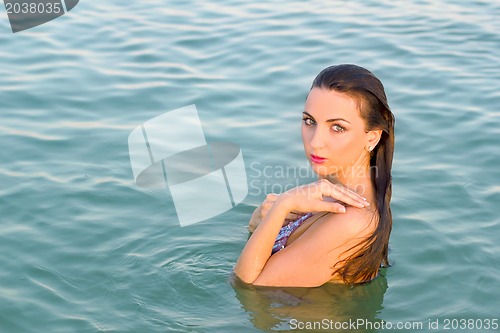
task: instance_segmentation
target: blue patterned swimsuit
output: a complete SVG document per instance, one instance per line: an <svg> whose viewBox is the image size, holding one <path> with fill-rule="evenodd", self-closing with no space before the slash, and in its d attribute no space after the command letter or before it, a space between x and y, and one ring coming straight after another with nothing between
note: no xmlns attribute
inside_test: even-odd
<svg viewBox="0 0 500 333"><path fill-rule="evenodd" d="M312 213L307 213L307 214L300 218L296 220L289 223L281 228L279 232L275 242L272 249L272 254L273 254L285 248L288 239L292 232L298 228L304 221L313 215Z"/></svg>

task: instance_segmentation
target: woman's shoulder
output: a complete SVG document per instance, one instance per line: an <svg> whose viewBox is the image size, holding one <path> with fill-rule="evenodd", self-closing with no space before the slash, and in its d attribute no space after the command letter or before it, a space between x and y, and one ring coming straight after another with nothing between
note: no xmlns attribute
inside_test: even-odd
<svg viewBox="0 0 500 333"><path fill-rule="evenodd" d="M287 243L287 247L299 249L308 253L308 255L327 255L336 262L341 253L354 247L375 231L376 223L375 218L373 213L365 209L361 209L353 207L347 207L346 212L341 214L322 212L313 214L304 224L291 234Z"/></svg>
<svg viewBox="0 0 500 333"><path fill-rule="evenodd" d="M332 213L326 214L318 219L315 224L318 226L309 231L317 233L324 233L330 235L335 235L335 238L346 238L344 239L352 238L365 237L370 234L375 230L377 222L377 215L374 210L365 208L346 207L346 213Z"/></svg>

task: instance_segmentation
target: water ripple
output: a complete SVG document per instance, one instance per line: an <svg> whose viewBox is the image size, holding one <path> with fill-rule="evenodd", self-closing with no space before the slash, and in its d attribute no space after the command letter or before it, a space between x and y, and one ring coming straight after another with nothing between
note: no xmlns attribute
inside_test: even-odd
<svg viewBox="0 0 500 333"><path fill-rule="evenodd" d="M393 322L442 317L467 318L495 317L500 249L495 238L499 231L498 151L500 87L500 4L486 0L465 4L456 0L395 2L386 0L337 4L323 1L259 2L228 0L218 2L148 1L129 3L113 0L105 2L81 2L70 13L39 27L12 35L5 16L0 22L0 59L0 100L2 112L0 130L0 251L2 255L0 330L8 332L84 332L105 331L128 332L224 332L285 329L290 316L322 315L382 319ZM246 164L302 166L305 162L300 140L300 112L313 77L321 69L334 63L358 63L374 71L384 83L397 119L393 209L394 221L390 255L394 265L386 271L386 288L336 290L327 301L316 295L307 308L298 302L278 307L290 299L280 291L270 295L231 286L227 279L247 237L245 222L269 189L262 182L259 194L248 195L248 203L218 217L191 227L180 228L170 195L134 187L126 138L133 128L162 113L196 102L208 141L227 141L240 144ZM268 181L279 186L301 181L292 176Z"/></svg>

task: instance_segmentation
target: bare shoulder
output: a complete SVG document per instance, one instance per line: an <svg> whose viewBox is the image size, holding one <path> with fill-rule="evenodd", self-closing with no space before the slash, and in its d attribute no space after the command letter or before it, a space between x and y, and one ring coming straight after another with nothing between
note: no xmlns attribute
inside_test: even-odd
<svg viewBox="0 0 500 333"><path fill-rule="evenodd" d="M357 244L371 234L375 230L377 222L373 211L352 207L347 207L346 212L341 214L330 213L323 216L314 222L290 244L290 249L301 247L303 250L310 249L312 253L323 254L347 250Z"/></svg>
<svg viewBox="0 0 500 333"><path fill-rule="evenodd" d="M347 207L345 213L341 214L328 214L318 221L318 232L334 233L336 234L340 233L345 237L363 237L372 233L376 227L377 221L376 215L373 210L353 207Z"/></svg>
<svg viewBox="0 0 500 333"><path fill-rule="evenodd" d="M365 238L370 234L373 223L371 218L372 214L364 210L348 207L346 213L340 214L327 214L311 222L310 226L291 243L282 250L274 254L270 257L260 275L253 283L257 285L303 286L319 286L331 280L334 273L334 267L354 250L363 238Z"/></svg>

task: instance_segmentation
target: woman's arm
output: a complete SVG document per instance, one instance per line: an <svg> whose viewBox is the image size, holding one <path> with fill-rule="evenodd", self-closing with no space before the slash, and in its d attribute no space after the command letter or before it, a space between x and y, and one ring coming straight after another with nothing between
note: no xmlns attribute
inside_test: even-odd
<svg viewBox="0 0 500 333"><path fill-rule="evenodd" d="M292 211L320 211L342 213L346 211L344 206L338 203L327 202L323 200L323 196L328 196L354 206L360 207L365 207L366 203L363 198L354 192L342 187L342 188L332 184L326 180L320 180L320 181L304 186L296 188L286 192L277 199L267 215L257 228L248 241L237 262L234 269L235 273L243 282L252 283L259 277L271 255L272 247L280 229L287 215Z"/></svg>
<svg viewBox="0 0 500 333"><path fill-rule="evenodd" d="M237 262L234 269L235 274L244 282L251 283L258 277L265 265L271 254L274 242L283 223L290 210L286 203L282 201L277 201L264 219L258 226L248 241Z"/></svg>
<svg viewBox="0 0 500 333"><path fill-rule="evenodd" d="M251 217L248 225L248 229L250 233L253 233L258 226L262 221L263 218L262 213L262 204L255 209Z"/></svg>

